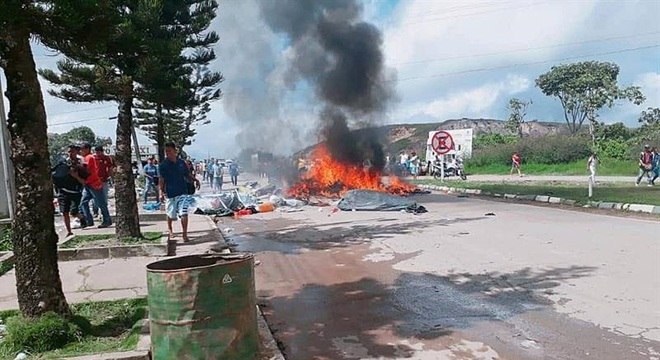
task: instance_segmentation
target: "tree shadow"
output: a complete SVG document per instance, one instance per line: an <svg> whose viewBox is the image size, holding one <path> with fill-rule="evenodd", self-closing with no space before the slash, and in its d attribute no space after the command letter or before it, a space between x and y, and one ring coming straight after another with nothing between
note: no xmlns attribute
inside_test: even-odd
<svg viewBox="0 0 660 360"><path fill-rule="evenodd" d="M291 226L280 229L249 232L228 235L227 240L231 246L235 246L242 251L256 252L263 251L275 251L289 254L298 253L303 249L322 250L333 248L340 248L369 243L373 241L391 238L401 235L420 233L429 226L428 220L423 220L399 222L395 219L383 219L357 225L355 221L345 221L327 224ZM476 217L472 218L438 219L433 221L434 226L449 226L453 224L488 219L485 217Z"/></svg>
<svg viewBox="0 0 660 360"><path fill-rule="evenodd" d="M542 296L542 292L560 285L562 281L587 276L596 268L573 266L536 271L526 268L509 273L496 272L479 274L462 273L443 276L421 273L403 273L390 286L368 276L357 281L329 285L307 284L292 296L260 298L267 320L286 357L291 359L375 357L386 358L394 357L409 358L415 356L415 350L408 345L391 341L392 335L399 339L438 340L446 339L455 331L472 327L480 323L502 321L518 314L543 309L551 304Z"/></svg>

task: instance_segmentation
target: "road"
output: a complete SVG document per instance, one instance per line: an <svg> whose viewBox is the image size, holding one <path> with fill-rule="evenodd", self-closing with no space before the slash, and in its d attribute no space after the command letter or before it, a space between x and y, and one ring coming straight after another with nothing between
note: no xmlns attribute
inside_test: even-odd
<svg viewBox="0 0 660 360"><path fill-rule="evenodd" d="M443 359L660 359L660 276L658 222L568 211L559 209L429 194L416 197L430 212L419 215L396 212L332 212L330 208L305 207L301 212L259 214L239 219L223 218L219 224L239 249L254 252L261 263L256 270L257 292L269 322L288 359L364 359L389 358Z"/></svg>
<svg viewBox="0 0 660 360"><path fill-rule="evenodd" d="M524 175L523 177L506 175L469 175L467 180L471 182L508 183L525 183L544 182L551 183L555 182L559 183L586 184L588 183L588 176L546 175ZM620 183L633 185L636 179L636 176L597 176L597 183ZM457 179L451 177L446 179L451 182ZM433 177L418 177L421 179L430 179Z"/></svg>

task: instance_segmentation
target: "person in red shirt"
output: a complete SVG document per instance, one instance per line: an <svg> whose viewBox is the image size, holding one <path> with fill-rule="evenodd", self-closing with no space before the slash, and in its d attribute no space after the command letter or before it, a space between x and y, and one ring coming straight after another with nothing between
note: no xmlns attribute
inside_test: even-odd
<svg viewBox="0 0 660 360"><path fill-rule="evenodd" d="M94 157L95 158L99 168L98 173L103 183L103 191L107 202L111 178L113 173L114 164L112 158L105 154L103 146L97 146L93 149L95 150ZM94 201L92 211L95 218L99 215L99 208Z"/></svg>
<svg viewBox="0 0 660 360"><path fill-rule="evenodd" d="M92 214L89 207L89 201L93 199L95 204L99 207L103 221L97 228L104 228L109 227L112 223L107 204L107 198L103 191L104 183L99 175L99 164L97 160L91 152L91 145L85 142L81 147L81 154L83 157L83 161L87 168L89 175L85 180L80 209L85 218L86 226L92 226L94 222Z"/></svg>
<svg viewBox="0 0 660 360"><path fill-rule="evenodd" d="M516 170L519 176L522 177L521 168L521 160L522 160L520 155L518 152L514 152L512 156L512 166L511 170L510 175L513 175L514 170Z"/></svg>

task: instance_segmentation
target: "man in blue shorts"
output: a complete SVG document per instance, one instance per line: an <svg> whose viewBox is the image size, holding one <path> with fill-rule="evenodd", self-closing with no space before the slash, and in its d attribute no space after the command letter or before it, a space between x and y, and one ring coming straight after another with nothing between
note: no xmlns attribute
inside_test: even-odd
<svg viewBox="0 0 660 360"><path fill-rule="evenodd" d="M192 200L191 196L188 193L188 182L193 183L198 191L200 187L200 181L192 176L184 160L177 156L177 149L175 144L168 141L165 145L165 152L166 158L159 166L159 171L160 175L159 182L160 196L162 201L166 200L167 223L170 240L174 237L172 226L172 221L180 217L182 228L182 235L184 243L188 241L187 231L188 225L188 208Z"/></svg>

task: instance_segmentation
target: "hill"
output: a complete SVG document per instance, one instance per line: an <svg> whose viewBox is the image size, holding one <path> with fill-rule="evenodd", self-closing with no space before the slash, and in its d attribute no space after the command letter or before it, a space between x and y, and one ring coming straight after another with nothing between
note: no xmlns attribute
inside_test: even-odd
<svg viewBox="0 0 660 360"><path fill-rule="evenodd" d="M391 152L397 152L401 150L412 150L421 151L426 148L426 143L429 131L444 130L465 129L472 128L475 136L483 134L511 134L506 128L505 121L493 119L464 119L452 119L439 123L409 124L405 124L387 125L369 129L357 130L360 131L376 131L386 136L388 144L388 150ZM536 137L564 133L567 131L564 123L544 122L534 120L523 123L523 134L528 137Z"/></svg>

